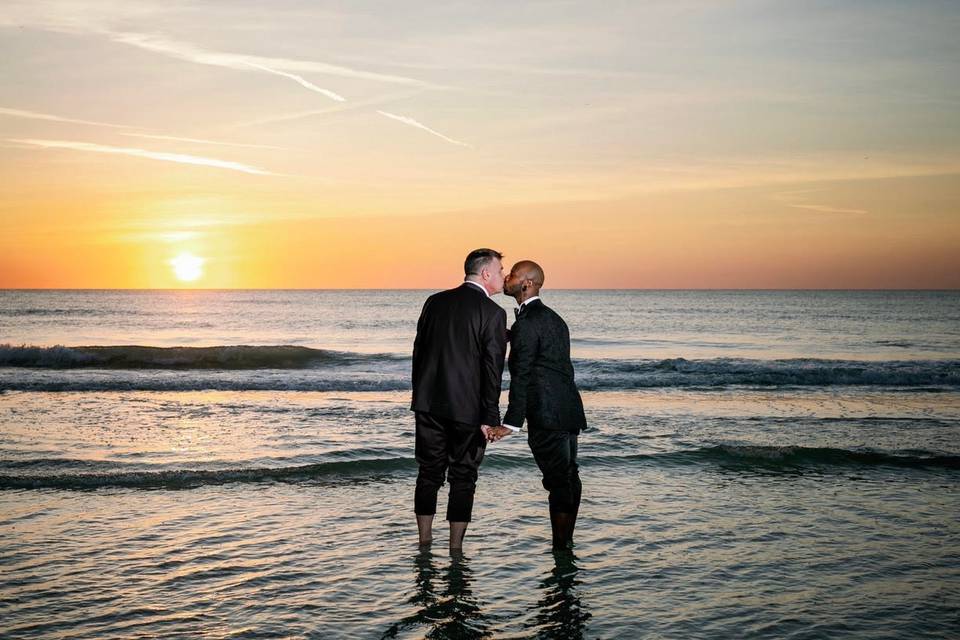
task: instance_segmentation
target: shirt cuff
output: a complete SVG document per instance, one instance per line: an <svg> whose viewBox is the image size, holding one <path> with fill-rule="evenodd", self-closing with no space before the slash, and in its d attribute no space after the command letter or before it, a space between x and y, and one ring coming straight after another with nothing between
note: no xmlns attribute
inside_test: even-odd
<svg viewBox="0 0 960 640"><path fill-rule="evenodd" d="M521 429L505 423L501 425L507 428L516 433L521 431Z"/></svg>

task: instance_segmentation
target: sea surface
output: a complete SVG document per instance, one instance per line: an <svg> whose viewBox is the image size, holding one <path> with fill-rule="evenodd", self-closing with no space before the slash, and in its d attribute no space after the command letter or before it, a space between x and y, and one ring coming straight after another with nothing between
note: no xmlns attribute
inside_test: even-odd
<svg viewBox="0 0 960 640"><path fill-rule="evenodd" d="M584 497L572 554L552 553L545 491L522 434L489 446L480 473L474 517L461 555L447 551L441 525L433 547L418 548L412 506L415 476L413 414L409 411L410 355L417 318L428 291L0 291L0 638L959 638L960 623L960 291L551 291L542 296L569 324L576 372L591 429L579 438ZM513 300L495 297L509 311Z"/></svg>

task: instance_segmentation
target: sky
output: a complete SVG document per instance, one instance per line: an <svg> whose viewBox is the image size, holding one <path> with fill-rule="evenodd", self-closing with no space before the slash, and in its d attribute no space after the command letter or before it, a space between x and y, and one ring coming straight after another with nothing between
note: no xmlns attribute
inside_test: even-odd
<svg viewBox="0 0 960 640"><path fill-rule="evenodd" d="M472 248L491 247L506 253L505 263L532 258L547 272L547 288L960 288L960 27L960 2L635 1L581 2L246 2L4 0L0 13L0 288L442 288L461 280L463 259Z"/></svg>

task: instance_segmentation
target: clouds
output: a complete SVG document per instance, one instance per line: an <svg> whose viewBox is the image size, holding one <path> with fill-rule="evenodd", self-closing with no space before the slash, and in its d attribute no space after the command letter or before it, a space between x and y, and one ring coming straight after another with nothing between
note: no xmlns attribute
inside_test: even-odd
<svg viewBox="0 0 960 640"><path fill-rule="evenodd" d="M146 4L116 5L117 14L111 15L109 11L96 11L112 4L94 3L88 16L82 6L41 1L35 4L13 2L0 12L0 27L29 25L35 28L67 33L99 35L113 42L129 46L160 55L196 64L219 67L236 71L263 73L288 79L309 90L336 102L347 102L347 98L336 91L319 85L299 74L307 73L382 84L402 85L410 88L425 89L444 89L438 85L402 75L381 73L330 63L304 59L243 54L209 48L187 41L170 38L160 34L117 29L113 24L132 7L142 16L163 13L162 7ZM390 114L387 117L422 130L448 142L461 146L470 146L442 134L412 118Z"/></svg>
<svg viewBox="0 0 960 640"><path fill-rule="evenodd" d="M272 74L291 79L295 81L302 86L306 88L321 94L337 102L345 102L346 98L334 92L317 86L298 75L281 71L257 64L250 62L246 63L250 66Z"/></svg>
<svg viewBox="0 0 960 640"><path fill-rule="evenodd" d="M448 137L430 128L413 118L378 110L377 113L388 118L425 131L450 143L456 145L472 148L469 144Z"/></svg>
<svg viewBox="0 0 960 640"><path fill-rule="evenodd" d="M148 139L183 142L195 144L213 145L233 147L264 149L285 150L285 148L279 146L231 142L166 135L159 135L139 133L123 133L120 135Z"/></svg>
<svg viewBox="0 0 960 640"><path fill-rule="evenodd" d="M257 70L286 76L302 85L306 81L291 73L282 75L280 71L309 73L381 83L423 87L432 86L428 83L412 78L397 75L383 74L323 62L277 57L269 57L226 52L209 49L192 43L171 39L158 35L130 32L107 32L106 35L114 42L125 44L155 53L194 63L221 67L243 71Z"/></svg>
<svg viewBox="0 0 960 640"><path fill-rule="evenodd" d="M138 148L119 147L88 142L38 139L14 139L6 140L12 143L49 149L59 149L120 155L184 164L206 166L257 175L279 175L241 163L185 154L152 151Z"/></svg>
<svg viewBox="0 0 960 640"><path fill-rule="evenodd" d="M291 172L349 183L408 184L415 179L449 191L481 174L493 185L511 184L511 198L543 191L534 181L514 180L519 167L537 167L537 179L558 189L590 182L587 196L690 184L757 184L797 175L843 179L888 172L886 167L857 160L888 154L890 171L912 170L907 158L957 157L956 87L936 83L952 69L960 46L947 37L960 11L923 2L914 11L893 5L880 8L855 0L829 15L783 0L747 5L704 1L614 3L601 12L584 0L565 1L562 12L549 3L422 4L294 2L282 0L270 5L179 0L7 0L0 9L0 28L16 49L4 60L18 94L0 104L45 115L54 132L40 131L40 117L0 136L79 141L127 147L115 138L62 134L60 125L125 127L128 121L152 127L141 139L205 145L244 134L234 146L295 148L306 152L288 157ZM277 154L245 154L237 158L268 170ZM576 164L589 170L566 175L552 166ZM795 202L812 213L830 202ZM505 197L506 190L490 186L491 197ZM445 144L461 151L451 162ZM784 158L803 160L790 166L775 163ZM178 152L173 145L141 144ZM735 160L743 157L758 159L748 166Z"/></svg>
<svg viewBox="0 0 960 640"><path fill-rule="evenodd" d="M127 44L165 55L199 64L218 66L233 69L248 70L252 69L290 79L303 87L320 94L337 102L347 102L347 98L331 90L318 86L299 75L282 69L305 71L340 77L424 88L433 86L428 83L402 76L374 73L333 64L278 58L242 55L208 50L189 43L137 33L114 33L110 36L113 41ZM376 111L383 116L424 131L449 143L459 146L470 147L467 143L448 137L411 117L380 111Z"/></svg>
<svg viewBox="0 0 960 640"><path fill-rule="evenodd" d="M6 116L55 122L86 125L100 127L123 129L135 129L140 128L134 126L70 118L56 115L25 110L0 107L0 116Z"/></svg>
<svg viewBox="0 0 960 640"><path fill-rule="evenodd" d="M28 138L8 138L7 142L23 145L49 149L55 148L133 156L143 158L226 169L257 175L279 175L241 163L180 153L159 152L136 148L120 147L91 142L56 140ZM67 124L77 124L96 127L127 130L119 134L124 136L158 140L184 142L195 144L282 150L279 146L238 143L176 136L129 132L139 128L135 126L86 120L24 110L0 107L0 116L5 116Z"/></svg>
<svg viewBox="0 0 960 640"><path fill-rule="evenodd" d="M828 214L868 214L869 210L858 208L840 207L823 204L816 204L807 202L809 194L816 193L820 190L812 189L805 189L803 190L798 190L779 192L772 195L773 199L784 204L788 207Z"/></svg>
<svg viewBox="0 0 960 640"><path fill-rule="evenodd" d="M329 89L319 86L299 75L282 69L292 69L359 80L406 85L419 88L437 88L431 84L403 76L375 73L326 63L280 58L243 55L206 49L190 43L139 33L105 32L112 41L129 45L163 55L198 64L216 66L234 70L263 72L288 79L311 91L318 93L336 102L347 103L347 98ZM467 143L449 137L425 125L414 118L381 111L376 111L383 116L424 131L454 145L470 147ZM61 121L127 128L123 126L59 118L53 116L9 109L5 110L0 109L0 114L15 115Z"/></svg>

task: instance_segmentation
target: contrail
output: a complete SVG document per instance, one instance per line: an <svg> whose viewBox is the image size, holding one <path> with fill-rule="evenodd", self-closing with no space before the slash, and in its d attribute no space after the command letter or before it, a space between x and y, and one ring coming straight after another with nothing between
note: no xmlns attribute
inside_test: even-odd
<svg viewBox="0 0 960 640"><path fill-rule="evenodd" d="M250 66L264 71L273 74L291 79L297 82L303 86L309 89L322 94L338 102L346 102L345 98L334 92L317 86L311 83L298 75L281 71L262 65L244 60L244 63Z"/></svg>
<svg viewBox="0 0 960 640"><path fill-rule="evenodd" d="M15 109L0 107L0 115L5 115L15 117L70 123L112 128L129 129L138 129L139 127L78 119L68 118L51 114Z"/></svg>
<svg viewBox="0 0 960 640"><path fill-rule="evenodd" d="M826 205L808 204L788 204L789 207L802 209L825 213L854 214L865 214L870 212L863 209L855 209L834 207Z"/></svg>
<svg viewBox="0 0 960 640"><path fill-rule="evenodd" d="M183 154L156 152L142 149L110 146L84 142L35 139L7 139L8 142L30 145L45 148L56 148L124 155L185 164L208 166L259 175L278 175L255 167L235 162Z"/></svg>
<svg viewBox="0 0 960 640"><path fill-rule="evenodd" d="M260 65L272 71L281 70L292 72L307 72L388 83L422 87L441 88L429 83L408 77L370 72L337 65L313 61L245 55L208 50L186 42L171 40L161 37L138 33L122 32L108 32L108 37L114 41L183 60L203 64L244 70L252 66Z"/></svg>
<svg viewBox="0 0 960 640"><path fill-rule="evenodd" d="M404 92L399 92L362 100L352 100L345 104L270 116L265 117L250 121L235 124L228 127L228 129L233 129L294 120L308 117L361 110L367 107L396 101L413 97L419 94L422 90L415 90Z"/></svg>
<svg viewBox="0 0 960 640"><path fill-rule="evenodd" d="M289 150L289 149L277 146L229 142L173 136L163 135L156 135L133 133L123 133L120 135L151 139L176 141L203 144L224 146L265 149L284 150Z"/></svg>
<svg viewBox="0 0 960 640"><path fill-rule="evenodd" d="M383 116L423 130L446 141L456 145L472 148L472 146L464 142L450 138L432 129L412 118L378 110L376 111Z"/></svg>

